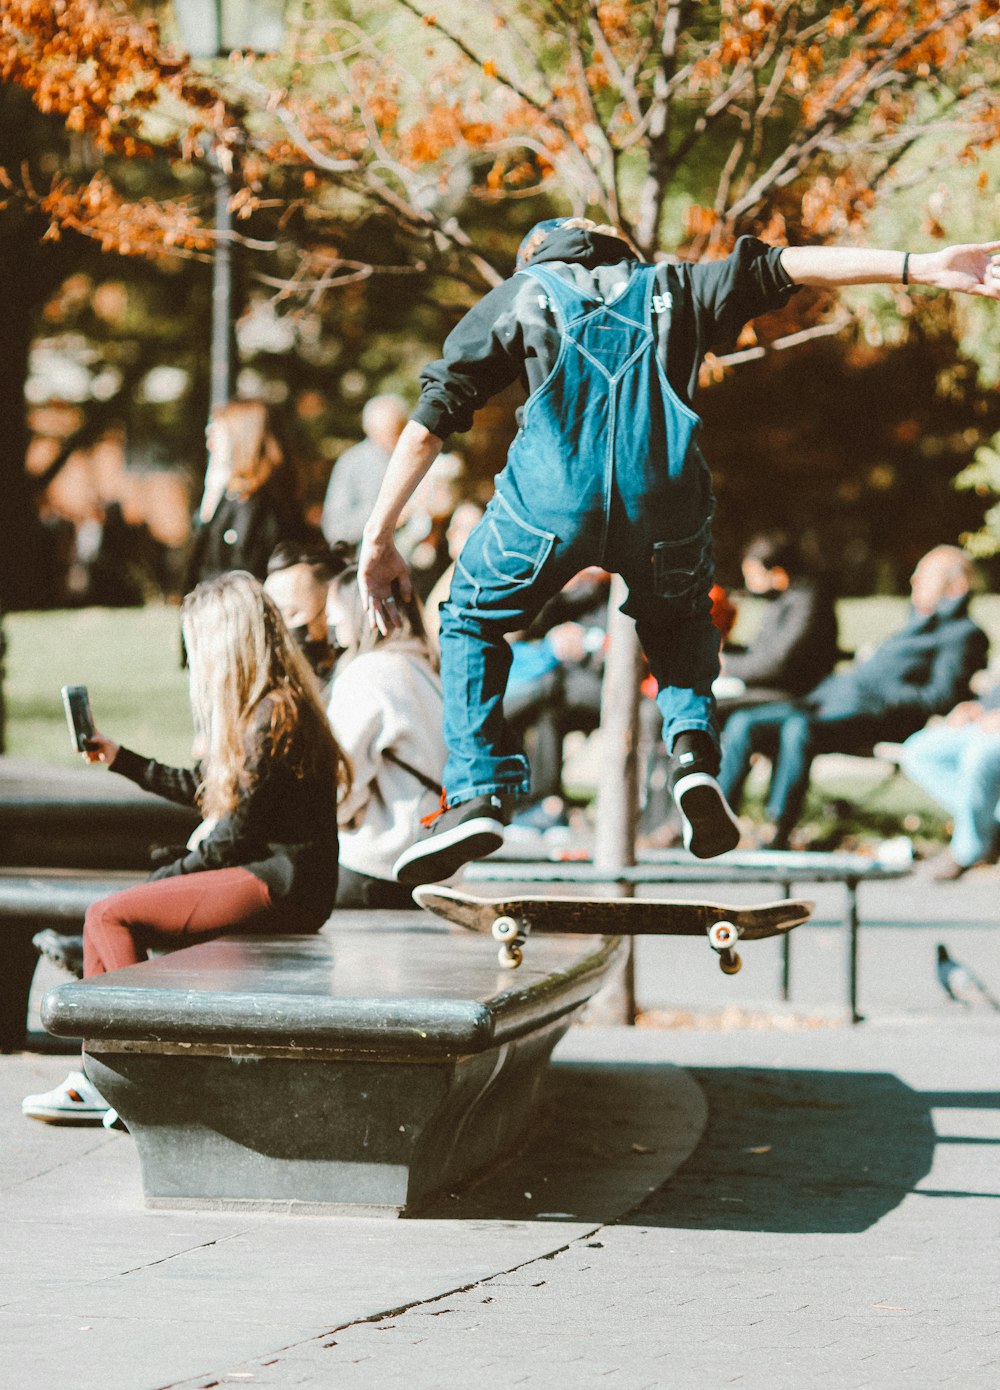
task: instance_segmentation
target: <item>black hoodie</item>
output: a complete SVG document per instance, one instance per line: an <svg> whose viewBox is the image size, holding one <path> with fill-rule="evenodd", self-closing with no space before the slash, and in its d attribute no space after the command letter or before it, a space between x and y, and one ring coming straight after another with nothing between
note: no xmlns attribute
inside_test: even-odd
<svg viewBox="0 0 1000 1390"><path fill-rule="evenodd" d="M421 374L422 394L412 417L441 439L470 427L475 410L518 378L530 394L541 385L555 361L559 340L555 319L537 280L518 273L491 291L463 317L445 340L443 358L428 365ZM671 386L684 403L691 405L704 353L730 348L745 324L758 315L781 307L796 287L780 265L781 249L744 236L723 261L658 265L657 282L660 294L669 298L671 314L653 316L659 331L659 349ZM638 263L620 239L578 228L552 231L531 263L547 265L593 296L604 298L632 274Z"/></svg>

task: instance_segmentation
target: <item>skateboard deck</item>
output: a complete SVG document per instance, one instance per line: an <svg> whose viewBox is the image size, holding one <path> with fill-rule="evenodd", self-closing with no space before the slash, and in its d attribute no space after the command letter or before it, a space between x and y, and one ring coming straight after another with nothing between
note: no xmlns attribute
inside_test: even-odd
<svg viewBox="0 0 1000 1390"><path fill-rule="evenodd" d="M706 936L725 973L736 974L742 963L734 948L739 940L758 940L785 933L808 920L815 904L806 900L785 900L753 905L731 905L699 901L651 899L604 899L543 895L480 898L446 886L428 885L417 887L412 894L420 906L468 930L491 935L500 943L498 958L503 968L516 968L522 961L522 948L532 927L542 932L611 935Z"/></svg>

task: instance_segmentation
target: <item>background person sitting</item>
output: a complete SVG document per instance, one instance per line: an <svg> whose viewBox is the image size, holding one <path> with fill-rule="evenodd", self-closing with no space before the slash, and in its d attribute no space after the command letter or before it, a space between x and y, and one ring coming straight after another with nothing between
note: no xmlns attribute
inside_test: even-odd
<svg viewBox="0 0 1000 1390"><path fill-rule="evenodd" d="M718 715L722 722L737 709L756 704L793 699L808 692L833 670L839 656L836 613L833 598L826 585L805 570L796 544L786 532L774 531L754 536L743 553L742 572L747 591L766 600L763 617L756 634L748 646L723 645L720 675L715 686Z"/></svg>
<svg viewBox="0 0 1000 1390"><path fill-rule="evenodd" d="M945 719L915 733L902 744L900 759L904 772L946 809L953 819L953 832L949 847L932 863L929 876L939 881L954 881L979 864L995 862L1000 842L1000 828L997 817L1000 806L1000 681L978 701L966 701L957 705Z"/></svg>
<svg viewBox="0 0 1000 1390"><path fill-rule="evenodd" d="M291 635L299 645L320 685L321 693L325 701L337 651L329 638L326 608L330 581L347 567L348 561L343 551L331 547L320 537L306 542L284 542L276 548L269 560L264 588L275 603Z"/></svg>
<svg viewBox="0 0 1000 1390"><path fill-rule="evenodd" d="M336 906L346 908L413 909L411 890L393 879L391 865L421 830L421 818L438 810L446 752L442 733L443 703L435 650L425 635L419 602L396 603L400 624L384 636L369 625L357 583L357 569L352 567L335 577L330 586L327 613L331 636L342 653L335 666L327 713L337 739L353 765L353 787L340 806L340 875Z"/></svg>
<svg viewBox="0 0 1000 1390"><path fill-rule="evenodd" d="M214 409L207 429L208 463L187 570L186 592L200 582L234 570L244 570L264 581L268 560L279 542L301 538L305 526L296 498L294 478L271 426L266 405L258 400L234 400Z"/></svg>
<svg viewBox="0 0 1000 1390"><path fill-rule="evenodd" d="M906 624L865 659L840 672L834 672L797 703L775 703L736 711L725 725L720 783L731 807L738 809L753 753L762 752L772 759L771 782L765 812L772 829L763 838L776 847L785 847L803 808L813 756L825 752L851 752L880 740L901 741L923 726L931 715L945 712L968 694L970 677L986 664L987 638L967 614L973 573L970 559L955 546L938 546L921 559L911 579L912 611Z"/></svg>
<svg viewBox="0 0 1000 1390"><path fill-rule="evenodd" d="M103 763L147 790L184 805L199 805L205 819L187 846L154 872L148 882L94 902L86 913L84 929L84 975L92 977L146 960L149 948L179 948L229 932L317 932L333 908L337 885L337 796L349 786L349 767L330 729L311 673L273 604L254 577L238 571L198 586L184 601L182 627L189 662L191 703L197 739L206 752L196 769L168 767L141 756L97 732L87 744L87 760ZM59 1123L102 1123L110 1108L80 1069L51 1092L26 1097L21 1107L27 1116Z"/></svg>

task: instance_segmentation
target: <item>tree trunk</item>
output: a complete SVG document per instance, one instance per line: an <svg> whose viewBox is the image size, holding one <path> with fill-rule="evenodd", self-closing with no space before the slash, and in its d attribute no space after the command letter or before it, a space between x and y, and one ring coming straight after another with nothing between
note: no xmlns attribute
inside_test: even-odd
<svg viewBox="0 0 1000 1390"><path fill-rule="evenodd" d="M639 688L644 672L643 658L633 621L619 610L628 593L621 576L613 576L609 604L609 644L602 691L601 724L601 776L596 809L595 865L610 874L634 863L638 807L637 767ZM635 1018L634 963L634 941L630 940L625 969L597 997L587 1013L591 1021L606 1024L632 1024ZM619 890L619 896L631 896L632 888Z"/></svg>
<svg viewBox="0 0 1000 1390"><path fill-rule="evenodd" d="M25 388L34 316L38 306L35 275L25 273L24 248L17 243L5 245L0 253L0 294L4 307L3 351L0 355L0 463L0 494L3 498L3 543L0 547L0 611L44 606L49 596L49 560L46 534L39 521L31 484L24 467L29 437L26 415Z"/></svg>

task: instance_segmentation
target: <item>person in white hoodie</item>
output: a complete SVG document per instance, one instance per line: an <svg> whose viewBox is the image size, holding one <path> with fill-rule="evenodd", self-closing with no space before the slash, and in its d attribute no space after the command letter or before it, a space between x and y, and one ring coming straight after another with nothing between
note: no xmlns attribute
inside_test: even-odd
<svg viewBox="0 0 1000 1390"><path fill-rule="evenodd" d="M394 880L391 868L396 858L420 834L422 818L438 810L446 751L442 729L443 705L436 650L427 636L418 599L398 603L400 625L384 635L370 628L357 584L357 570L352 566L331 581L326 607L330 636L342 653L336 663L329 697L328 719L353 769L353 789L339 802L340 866L336 907L399 909L414 907L410 889Z"/></svg>

